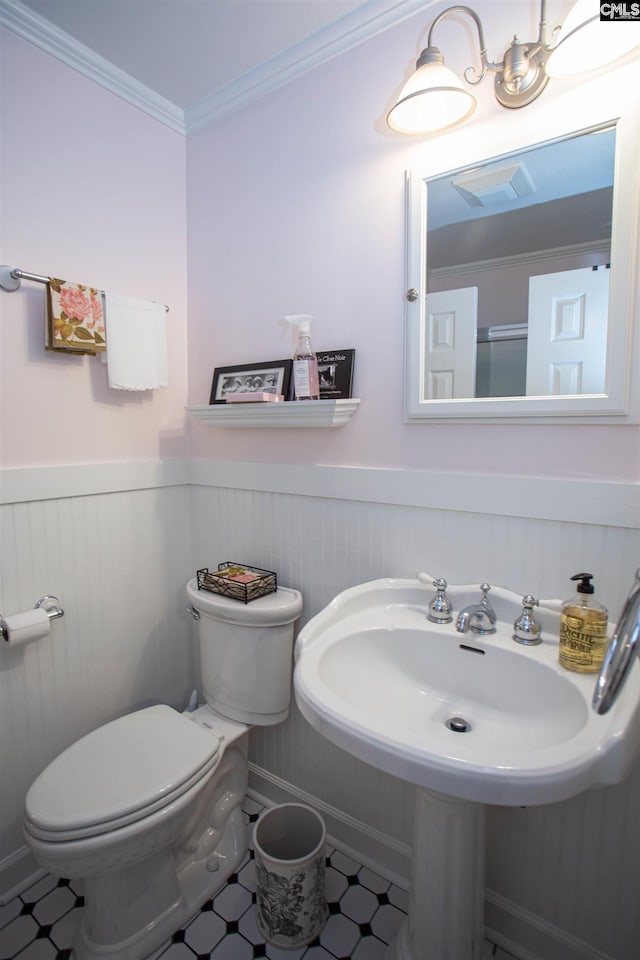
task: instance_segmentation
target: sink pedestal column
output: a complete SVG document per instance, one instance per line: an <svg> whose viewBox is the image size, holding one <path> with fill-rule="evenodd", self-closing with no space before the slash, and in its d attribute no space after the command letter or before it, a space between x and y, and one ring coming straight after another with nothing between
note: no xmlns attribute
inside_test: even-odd
<svg viewBox="0 0 640 960"><path fill-rule="evenodd" d="M479 960L484 931L484 894L485 810L482 804L459 800L418 788L416 798L410 895L408 917L396 938L387 949L384 960Z"/></svg>

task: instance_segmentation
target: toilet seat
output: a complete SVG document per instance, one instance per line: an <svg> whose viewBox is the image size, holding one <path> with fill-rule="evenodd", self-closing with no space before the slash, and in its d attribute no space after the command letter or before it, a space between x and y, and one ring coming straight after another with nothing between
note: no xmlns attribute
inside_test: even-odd
<svg viewBox="0 0 640 960"><path fill-rule="evenodd" d="M201 780L218 764L220 741L215 731L194 723L186 716L165 705L156 705L125 716L104 725L73 744L52 762L33 783L25 800L26 828L32 836L55 842L96 836L142 819L155 811L172 803Z"/></svg>

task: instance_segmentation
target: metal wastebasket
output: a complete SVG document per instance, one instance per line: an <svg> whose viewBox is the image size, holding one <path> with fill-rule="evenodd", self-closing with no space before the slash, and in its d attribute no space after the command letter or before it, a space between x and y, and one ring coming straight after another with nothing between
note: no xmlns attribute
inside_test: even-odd
<svg viewBox="0 0 640 960"><path fill-rule="evenodd" d="M254 828L254 842L257 883L257 927L267 942L282 949L305 946L318 936L328 916L325 887L325 851L326 831L324 822L318 813L306 805L291 803L270 808L262 813Z"/></svg>

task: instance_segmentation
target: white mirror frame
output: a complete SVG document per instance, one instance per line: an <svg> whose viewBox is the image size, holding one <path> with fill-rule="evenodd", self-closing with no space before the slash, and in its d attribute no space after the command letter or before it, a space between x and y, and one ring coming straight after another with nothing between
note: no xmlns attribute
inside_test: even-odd
<svg viewBox="0 0 640 960"><path fill-rule="evenodd" d="M605 393L574 396L535 396L498 398L435 400L424 397L425 372L424 368L425 346L427 254L426 250L428 181L447 172L437 159L418 172L406 171L406 263L405 292L415 288L419 295L413 302L405 297L405 422L440 422L619 423L640 423L640 362L636 357L640 343L640 320L637 316L640 267L639 233L640 215L640 119L634 103L618 114L590 114L588 123L575 128L552 130L545 140L521 137L511 145L502 141L500 149L465 147L463 167L478 164L550 141L577 135L605 123L616 123L616 139L607 356ZM482 137L482 143L492 142L492 137Z"/></svg>

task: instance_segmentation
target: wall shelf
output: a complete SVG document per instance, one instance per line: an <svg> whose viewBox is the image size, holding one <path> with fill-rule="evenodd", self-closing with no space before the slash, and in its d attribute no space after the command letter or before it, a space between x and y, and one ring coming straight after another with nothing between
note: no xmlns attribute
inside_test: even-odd
<svg viewBox="0 0 640 960"><path fill-rule="evenodd" d="M347 424L360 403L360 399L325 399L309 401L266 402L227 404L193 405L184 408L194 417L211 426L234 427L264 427L277 428L338 427Z"/></svg>

